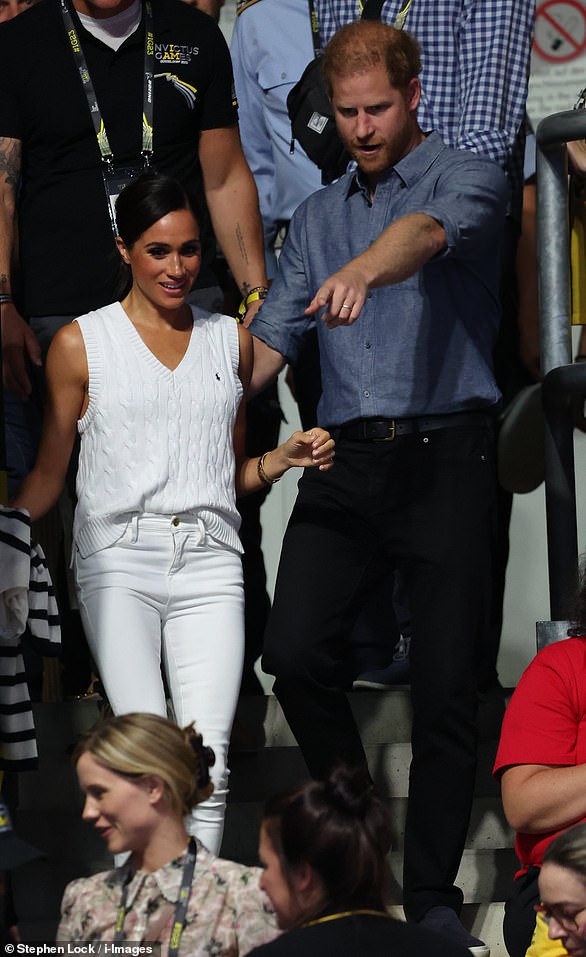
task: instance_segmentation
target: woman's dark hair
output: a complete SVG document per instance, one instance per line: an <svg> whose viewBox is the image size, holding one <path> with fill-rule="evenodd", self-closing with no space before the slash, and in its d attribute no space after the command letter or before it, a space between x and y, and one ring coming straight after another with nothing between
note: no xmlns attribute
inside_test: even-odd
<svg viewBox="0 0 586 957"><path fill-rule="evenodd" d="M116 200L116 217L118 233L128 248L132 247L142 234L161 218L174 211L191 208L187 195L181 184L171 177L152 171L147 171L128 183Z"/></svg>
<svg viewBox="0 0 586 957"><path fill-rule="evenodd" d="M568 631L568 635L577 637L586 636L586 560L584 560L581 568L578 589L574 600L572 614L572 626Z"/></svg>
<svg viewBox="0 0 586 957"><path fill-rule="evenodd" d="M308 862L323 882L325 894L318 913L303 916L305 920L324 913L351 908L369 908L385 910L386 858L391 845L391 832L389 816L384 802L376 792L367 771L339 766L323 781L310 781L268 800L263 813L263 827L280 861L285 878L304 862Z"/></svg>

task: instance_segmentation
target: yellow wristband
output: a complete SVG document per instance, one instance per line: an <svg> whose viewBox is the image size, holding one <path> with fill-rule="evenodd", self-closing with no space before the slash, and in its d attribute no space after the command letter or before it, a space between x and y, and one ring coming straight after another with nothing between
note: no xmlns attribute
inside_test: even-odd
<svg viewBox="0 0 586 957"><path fill-rule="evenodd" d="M253 288L241 302L238 311L238 318L243 319L250 304L256 301L266 299L268 292L268 287L263 286L259 286Z"/></svg>

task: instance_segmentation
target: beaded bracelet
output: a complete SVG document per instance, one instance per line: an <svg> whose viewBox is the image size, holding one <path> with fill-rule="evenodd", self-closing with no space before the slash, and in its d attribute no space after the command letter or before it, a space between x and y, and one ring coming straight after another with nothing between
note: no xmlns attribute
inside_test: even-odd
<svg viewBox="0 0 586 957"><path fill-rule="evenodd" d="M9 294L0 293L0 304L5 303L13 303L13 297Z"/></svg>

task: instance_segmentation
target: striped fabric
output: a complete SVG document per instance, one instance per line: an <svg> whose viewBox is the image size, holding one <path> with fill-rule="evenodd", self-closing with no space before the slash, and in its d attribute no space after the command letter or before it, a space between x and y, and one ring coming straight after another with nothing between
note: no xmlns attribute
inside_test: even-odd
<svg viewBox="0 0 586 957"><path fill-rule="evenodd" d="M498 162L508 175L512 191L512 214L519 219L522 198L524 137L521 129L524 118L535 7L534 0L412 0L409 5L403 0L385 0L380 19L393 26L404 12L404 27L416 37L422 49L422 98L418 113L419 124L425 132L435 128L448 146L478 152ZM361 0L315 0L321 42L324 46L340 27L359 18L362 10Z"/></svg>
<svg viewBox="0 0 586 957"><path fill-rule="evenodd" d="M60 632L56 600L45 558L40 546L32 544L30 538L30 519L25 511L0 507L0 770L27 770L36 768L38 755L33 717L22 652L22 636L27 633L37 654L47 656L58 654L60 649Z"/></svg>

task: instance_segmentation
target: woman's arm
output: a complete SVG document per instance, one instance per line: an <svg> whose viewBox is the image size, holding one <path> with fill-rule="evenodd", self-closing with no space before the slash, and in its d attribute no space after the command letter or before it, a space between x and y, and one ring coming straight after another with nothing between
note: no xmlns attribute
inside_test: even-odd
<svg viewBox="0 0 586 957"><path fill-rule="evenodd" d="M42 438L35 465L21 486L11 504L15 507L27 509L33 522L46 513L57 500L63 487L77 429L77 421L83 413L87 404L87 391L88 375L86 355L81 332L77 323L72 323L59 330L52 343L47 356L46 371L47 397L44 415Z"/></svg>
<svg viewBox="0 0 586 957"><path fill-rule="evenodd" d="M268 451L261 457L250 458L245 455L245 439L246 433L245 410L246 393L251 379L253 359L252 338L249 332L240 325L239 330L240 357L239 374L244 390L244 399L238 412L234 433L234 445L236 461L236 493L238 497L252 493L275 482L291 467L317 467L324 472L333 466L334 442L327 431L317 427L307 432L297 431L288 439L274 450Z"/></svg>

